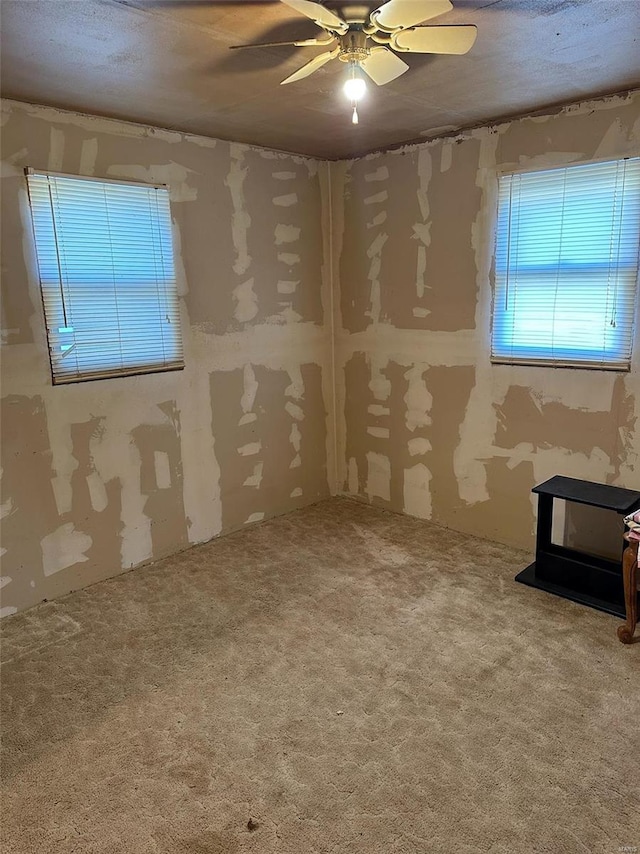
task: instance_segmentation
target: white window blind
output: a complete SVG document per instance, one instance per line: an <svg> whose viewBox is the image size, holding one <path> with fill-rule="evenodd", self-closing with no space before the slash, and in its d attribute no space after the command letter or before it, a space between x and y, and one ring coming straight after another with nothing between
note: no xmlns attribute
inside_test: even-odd
<svg viewBox="0 0 640 854"><path fill-rule="evenodd" d="M634 317L636 311L640 222L640 157L536 172L505 175L500 178L495 268L495 281L491 359L498 362L594 367L624 370L630 367Z"/></svg>
<svg viewBox="0 0 640 854"><path fill-rule="evenodd" d="M27 177L54 384L182 368L183 361L178 302L173 257L169 198L167 188L29 172Z"/></svg>

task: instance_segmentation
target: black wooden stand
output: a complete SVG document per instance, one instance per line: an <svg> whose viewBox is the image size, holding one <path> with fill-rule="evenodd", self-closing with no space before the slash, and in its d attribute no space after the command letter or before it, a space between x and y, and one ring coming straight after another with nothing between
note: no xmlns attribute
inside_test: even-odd
<svg viewBox="0 0 640 854"><path fill-rule="evenodd" d="M557 498L614 511L623 516L640 507L640 492L560 476L556 476L536 487L531 491L538 494L538 514L536 552L535 561L515 577L517 581L620 617L625 618L625 607L621 567L622 551L625 544L621 537L621 559L617 561L595 556L552 543L553 499Z"/></svg>

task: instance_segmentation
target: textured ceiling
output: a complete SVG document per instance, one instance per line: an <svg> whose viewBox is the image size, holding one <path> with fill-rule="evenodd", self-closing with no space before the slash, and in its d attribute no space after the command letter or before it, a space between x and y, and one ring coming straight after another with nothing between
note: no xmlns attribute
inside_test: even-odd
<svg viewBox="0 0 640 854"><path fill-rule="evenodd" d="M356 128L350 122L350 112L340 89L344 65L332 62L305 80L280 88L278 82L324 48L267 48L249 51L229 51L230 44L309 37L317 31L313 23L279 2L247 0L2 0L1 94L7 97L328 158L347 157L551 106L640 86L640 17L638 0L454 0L454 11L429 23L475 23L479 28L477 42L467 56L402 55L412 68L404 75L381 89L371 84ZM343 4L328 0L325 5L338 9Z"/></svg>

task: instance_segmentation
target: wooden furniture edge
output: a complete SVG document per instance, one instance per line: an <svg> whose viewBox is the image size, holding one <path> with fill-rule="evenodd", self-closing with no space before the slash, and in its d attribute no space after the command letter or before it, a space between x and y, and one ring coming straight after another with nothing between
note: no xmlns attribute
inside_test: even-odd
<svg viewBox="0 0 640 854"><path fill-rule="evenodd" d="M640 541L631 538L625 533L624 538L628 542L623 554L622 568L626 617L626 623L618 628L617 633L619 640L626 645L634 642L634 634L637 623L637 586L638 552Z"/></svg>

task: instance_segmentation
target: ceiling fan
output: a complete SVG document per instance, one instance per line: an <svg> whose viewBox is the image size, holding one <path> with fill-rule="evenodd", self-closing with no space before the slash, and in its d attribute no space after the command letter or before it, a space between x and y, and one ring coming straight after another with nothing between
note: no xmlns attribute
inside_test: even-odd
<svg viewBox="0 0 640 854"><path fill-rule="evenodd" d="M349 69L344 91L351 101L353 109L352 119L354 124L358 123L357 103L366 91L365 74L378 86L388 84L410 68L395 52L401 52L461 55L467 53L476 41L477 29L475 25L415 26L452 10L453 6L450 0L388 0L371 12L369 6L345 3L340 15L315 0L281 0L281 2L314 21L323 32L316 37L303 40L232 46L234 49L259 48L286 45L294 45L299 47L326 46L331 49L317 55L281 82L282 86L308 77L334 58L349 65Z"/></svg>

